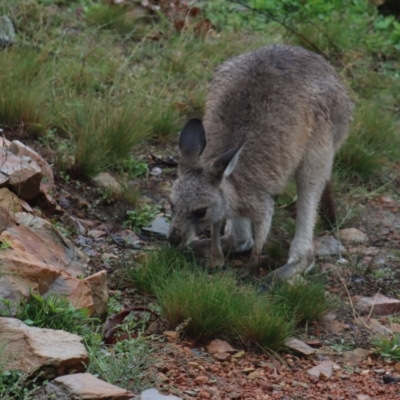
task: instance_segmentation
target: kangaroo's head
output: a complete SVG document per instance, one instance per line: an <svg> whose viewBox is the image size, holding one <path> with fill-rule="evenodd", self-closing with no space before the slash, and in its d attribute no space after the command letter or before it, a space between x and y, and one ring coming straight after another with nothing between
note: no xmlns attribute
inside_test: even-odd
<svg viewBox="0 0 400 400"><path fill-rule="evenodd" d="M197 119L192 119L186 123L180 135L179 142L180 158L178 172L178 177L173 186L171 197L172 219L168 239L172 246L183 246L188 244L195 236L197 232L209 228L214 224L221 221L225 218L227 210L226 195L223 188L224 179L232 173L237 163L242 146L235 147L222 154L210 163L205 163L199 158L206 146L206 137L202 122Z"/></svg>

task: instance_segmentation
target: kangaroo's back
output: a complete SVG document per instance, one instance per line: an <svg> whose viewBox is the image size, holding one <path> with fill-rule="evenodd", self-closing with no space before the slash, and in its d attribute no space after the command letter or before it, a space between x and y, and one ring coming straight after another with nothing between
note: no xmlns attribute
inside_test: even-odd
<svg viewBox="0 0 400 400"><path fill-rule="evenodd" d="M211 83L203 122L207 140L207 145L202 155L202 160L206 163L234 146L245 143L236 174L231 175L234 181L240 174L247 182L256 180L271 193L279 192L289 176L301 161L305 151L331 145L336 151L346 137L352 114L352 104L334 69L321 57L300 47L282 46L271 45L236 57L224 63L217 71Z"/></svg>

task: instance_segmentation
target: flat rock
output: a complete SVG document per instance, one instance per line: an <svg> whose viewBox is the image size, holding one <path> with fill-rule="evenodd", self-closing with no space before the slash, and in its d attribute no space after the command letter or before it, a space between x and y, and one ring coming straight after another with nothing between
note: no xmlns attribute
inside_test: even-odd
<svg viewBox="0 0 400 400"><path fill-rule="evenodd" d="M212 341L206 346L208 352L212 355L219 353L234 353L236 352L234 348L227 342L219 339L216 339Z"/></svg>
<svg viewBox="0 0 400 400"><path fill-rule="evenodd" d="M325 256L338 255L345 254L346 250L342 244L336 239L332 236L328 235L321 238L314 239L314 243L315 255L320 256Z"/></svg>
<svg viewBox="0 0 400 400"><path fill-rule="evenodd" d="M58 400L82 399L89 400L125 400L132 399L134 395L133 393L103 381L88 373L79 373L77 374L67 375L58 377L48 384L46 388L46 393L49 397L54 396Z"/></svg>
<svg viewBox="0 0 400 400"><path fill-rule="evenodd" d="M339 239L345 244L359 244L364 243L368 241L368 238L366 234L359 230L355 228L347 228L339 231Z"/></svg>
<svg viewBox="0 0 400 400"><path fill-rule="evenodd" d="M360 312L365 313L371 313L378 315L388 315L396 313L400 311L400 301L396 299L390 298L387 297L378 293L375 296L371 297L354 296L352 299L354 305Z"/></svg>
<svg viewBox="0 0 400 400"><path fill-rule="evenodd" d="M343 363L346 364L355 365L359 364L367 358L371 353L371 351L369 350L364 349L360 348L356 348L356 349L349 351L343 353Z"/></svg>
<svg viewBox="0 0 400 400"><path fill-rule="evenodd" d="M295 338L288 340L285 342L285 346L303 355L308 356L313 354L317 351L315 349L303 342Z"/></svg>
<svg viewBox="0 0 400 400"><path fill-rule="evenodd" d="M0 341L4 350L2 353L2 365L5 370L10 369L17 369L27 373L31 373L43 371L47 379L66 374L71 372L84 371L89 360L88 355L84 346L81 342L82 338L77 335L71 334L61 330L43 329L34 327L30 327L18 319L10 318L0 318Z"/></svg>
<svg viewBox="0 0 400 400"><path fill-rule="evenodd" d="M17 156L27 156L31 159L40 167L42 174L45 178L45 183L49 191L54 190L54 176L52 170L50 166L39 154L29 147L17 140L13 140L10 145L8 149L12 153Z"/></svg>
<svg viewBox="0 0 400 400"><path fill-rule="evenodd" d="M335 363L329 360L325 360L316 366L308 370L307 371L308 374L315 379L319 379L321 378L325 380L327 380L331 378L333 373L334 364Z"/></svg>
<svg viewBox="0 0 400 400"><path fill-rule="evenodd" d="M0 149L0 185L12 187L13 191L17 193L19 198L26 199L31 199L38 195L40 191L40 185L42 178L41 168L30 157L24 156L16 156L11 152L2 147Z"/></svg>
<svg viewBox="0 0 400 400"><path fill-rule="evenodd" d="M156 217L152 222L150 227L143 227L142 229L147 232L159 235L165 237L167 237L169 231L170 225L168 221L165 218L161 217Z"/></svg>
<svg viewBox="0 0 400 400"><path fill-rule="evenodd" d="M149 389L144 391L141 394L135 398L135 400L182 400L181 398L171 395L163 395L159 393L156 389Z"/></svg>

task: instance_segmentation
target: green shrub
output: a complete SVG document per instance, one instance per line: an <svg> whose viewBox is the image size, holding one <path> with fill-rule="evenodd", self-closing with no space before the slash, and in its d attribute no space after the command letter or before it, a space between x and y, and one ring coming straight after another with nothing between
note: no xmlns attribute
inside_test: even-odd
<svg viewBox="0 0 400 400"><path fill-rule="evenodd" d="M89 317L89 310L83 308L77 309L64 297L55 295L51 295L44 297L31 292L27 299L22 298L21 302L17 308L16 317L28 325L41 328L58 329L88 337L91 333L88 323L95 320Z"/></svg>

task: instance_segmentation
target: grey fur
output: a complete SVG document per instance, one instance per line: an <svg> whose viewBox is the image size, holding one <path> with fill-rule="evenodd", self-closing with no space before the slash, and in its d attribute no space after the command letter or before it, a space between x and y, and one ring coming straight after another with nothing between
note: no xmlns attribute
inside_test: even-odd
<svg viewBox="0 0 400 400"><path fill-rule="evenodd" d="M204 149L204 136L184 129L181 135L185 135L185 144L180 146L181 156L177 179L174 184L171 198L173 213L169 239L173 245L188 245L195 237L197 230L211 227L211 267L220 266L224 263L220 234L223 222L228 221L225 233L238 252L252 247L251 262L257 263L270 228L273 211L273 196L281 192L291 176L295 177L298 192L296 232L290 249L288 263L274 272L277 278L288 279L311 268L314 260L312 240L317 208L323 190L330 178L334 155L347 137L352 118L353 104L335 71L322 57L299 47L272 45L239 56L225 62L217 71L210 86L203 122L206 142ZM199 217L206 208L204 219Z"/></svg>

